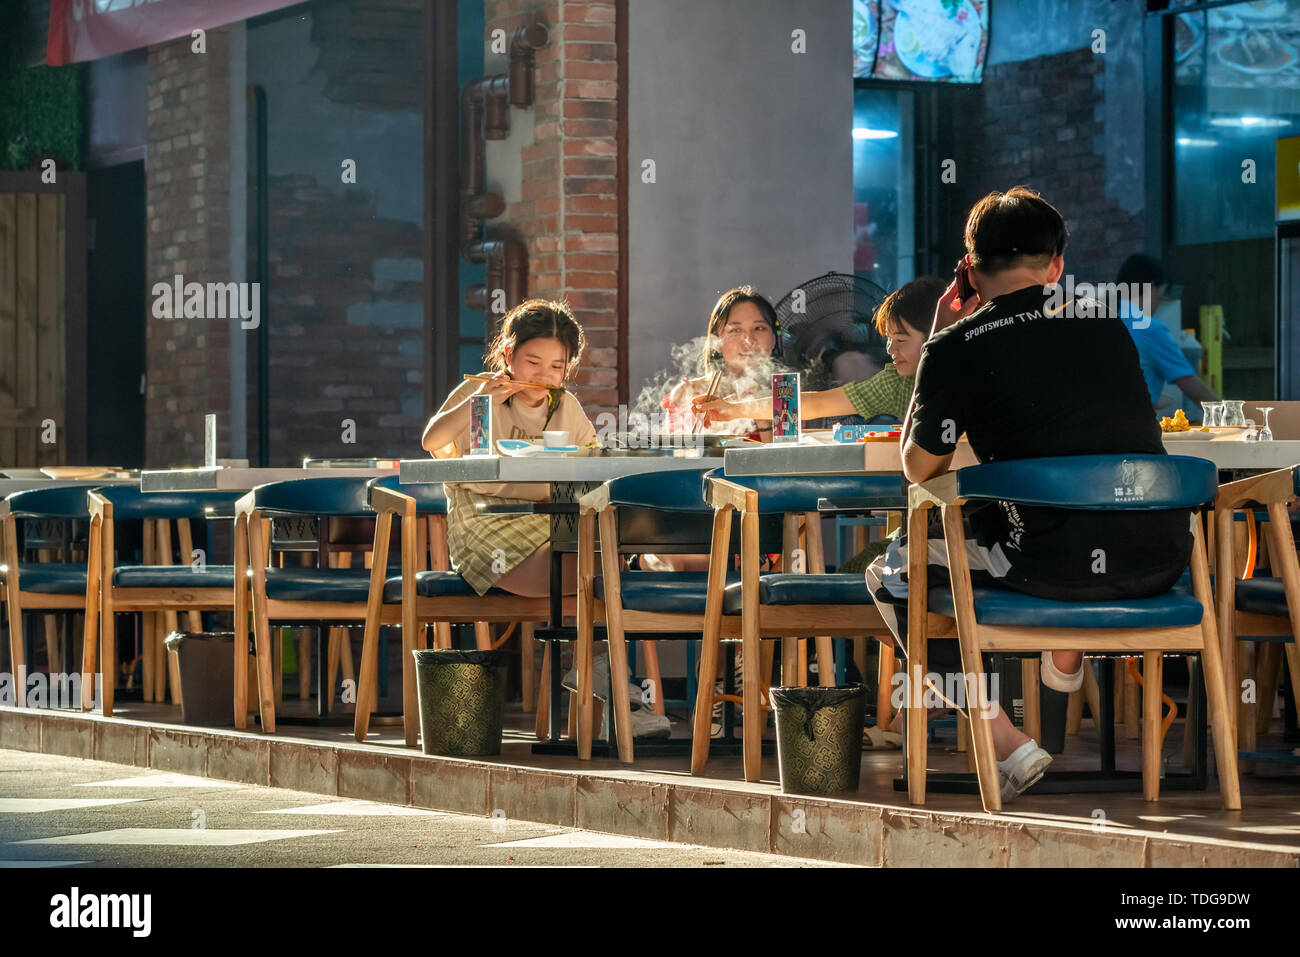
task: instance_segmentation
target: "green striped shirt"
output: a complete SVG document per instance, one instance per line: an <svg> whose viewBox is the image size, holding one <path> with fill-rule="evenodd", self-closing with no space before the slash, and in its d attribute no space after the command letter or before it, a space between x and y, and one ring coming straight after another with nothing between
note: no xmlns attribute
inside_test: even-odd
<svg viewBox="0 0 1300 957"><path fill-rule="evenodd" d="M915 382L915 376L904 377L899 375L894 364L890 363L879 373L865 381L847 383L844 387L845 393L857 413L867 419L879 415L891 415L901 420L905 418Z"/></svg>

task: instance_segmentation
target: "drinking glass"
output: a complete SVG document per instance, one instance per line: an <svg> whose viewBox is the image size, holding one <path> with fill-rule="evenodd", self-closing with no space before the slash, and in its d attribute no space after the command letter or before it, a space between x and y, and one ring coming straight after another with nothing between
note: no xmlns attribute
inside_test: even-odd
<svg viewBox="0 0 1300 957"><path fill-rule="evenodd" d="M1223 403L1224 409L1222 425L1226 427L1245 427L1244 400L1225 400Z"/></svg>
<svg viewBox="0 0 1300 957"><path fill-rule="evenodd" d="M1222 417L1224 410L1224 403L1221 401L1210 401L1206 402L1202 402L1203 416L1202 427L1217 427L1222 425Z"/></svg>
<svg viewBox="0 0 1300 957"><path fill-rule="evenodd" d="M1258 411L1262 413L1264 418L1263 426L1258 430L1258 440L1263 441L1269 441L1273 439L1273 435L1269 423L1269 414L1273 409L1273 407L1258 407Z"/></svg>

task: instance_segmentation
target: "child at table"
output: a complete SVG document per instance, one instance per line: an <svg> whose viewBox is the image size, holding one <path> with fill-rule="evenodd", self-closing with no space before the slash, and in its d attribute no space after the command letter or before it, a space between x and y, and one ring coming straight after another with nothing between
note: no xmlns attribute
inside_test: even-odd
<svg viewBox="0 0 1300 957"><path fill-rule="evenodd" d="M878 332L887 338L887 353L893 361L871 378L824 391L806 392L801 395L801 417L804 421L857 414L868 420L881 416L890 416L901 422L905 417L910 400L921 350L928 336L936 305L946 284L935 277L923 277L905 284L888 296L876 311L873 321ZM770 394L751 399L721 398L706 402L701 395L693 398L695 411L706 415L706 428L712 429L715 423L771 416Z"/></svg>
<svg viewBox="0 0 1300 957"><path fill-rule="evenodd" d="M595 440L596 431L573 394L566 391L556 399L552 393L521 386L520 381L558 388L577 367L585 345L585 334L566 303L531 298L510 310L484 358L490 381L467 381L453 390L423 431L422 447L438 458L457 457L469 450L472 395L491 395L493 439L510 438L541 442L543 431L567 430L570 444L582 446ZM475 505L547 501L550 492L547 483L450 483L445 486L448 503L448 542L451 565L481 596L494 586L522 596L543 597L549 594L549 516L532 514L477 514ZM565 593L576 591L573 568L565 567Z"/></svg>

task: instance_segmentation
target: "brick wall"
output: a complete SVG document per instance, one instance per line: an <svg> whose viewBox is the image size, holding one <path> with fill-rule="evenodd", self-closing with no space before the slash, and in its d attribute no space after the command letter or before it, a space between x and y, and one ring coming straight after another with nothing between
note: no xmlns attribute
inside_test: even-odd
<svg viewBox="0 0 1300 957"><path fill-rule="evenodd" d="M575 390L589 415L616 408L618 401L618 302L617 83L614 2L485 0L486 29L504 29L508 36L536 15L551 31L548 45L537 52L534 143L524 147L522 200L509 205L500 222L526 239L529 253L528 293L533 296L567 297L585 331L589 345L575 379Z"/></svg>
<svg viewBox="0 0 1300 957"><path fill-rule="evenodd" d="M227 202L229 167L228 31L219 29L206 32L206 53L193 53L189 37L148 48L148 161L146 165L146 286L169 281L179 272L187 282L229 282ZM157 467L203 462L203 414L214 411L221 415L220 455L226 456L229 445L229 331L226 323L218 320L153 317L151 294L146 335L146 464ZM101 234L99 242L112 241Z"/></svg>
<svg viewBox="0 0 1300 957"><path fill-rule="evenodd" d="M986 68L982 85L959 99L962 106L950 116L955 144L942 155L958 157L959 200L955 236L959 238L967 209L988 191L1023 184L1036 189L1064 215L1072 235L1066 251L1066 269L1082 282L1112 281L1122 260L1143 248L1145 229L1142 209L1126 209L1105 193L1107 140L1100 116L1105 91L1107 58L1084 49ZM1134 102L1132 123L1142 123L1142 103Z"/></svg>

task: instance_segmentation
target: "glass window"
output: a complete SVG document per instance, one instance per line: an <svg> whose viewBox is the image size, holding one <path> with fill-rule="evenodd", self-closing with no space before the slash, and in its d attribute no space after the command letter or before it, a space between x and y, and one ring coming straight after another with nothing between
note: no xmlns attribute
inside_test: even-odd
<svg viewBox="0 0 1300 957"><path fill-rule="evenodd" d="M854 268L856 273L891 291L914 277L913 93L909 90L890 89L874 85L856 88L853 129L854 147Z"/></svg>
<svg viewBox="0 0 1300 957"><path fill-rule="evenodd" d="M1201 306L1221 306L1224 326L1221 379L1207 383L1232 398L1273 398L1274 327L1273 316L1274 271L1273 267L1275 140L1300 131L1300 0L1240 3L1176 15L1170 55L1173 60L1173 283L1182 285L1182 326L1201 332Z"/></svg>

